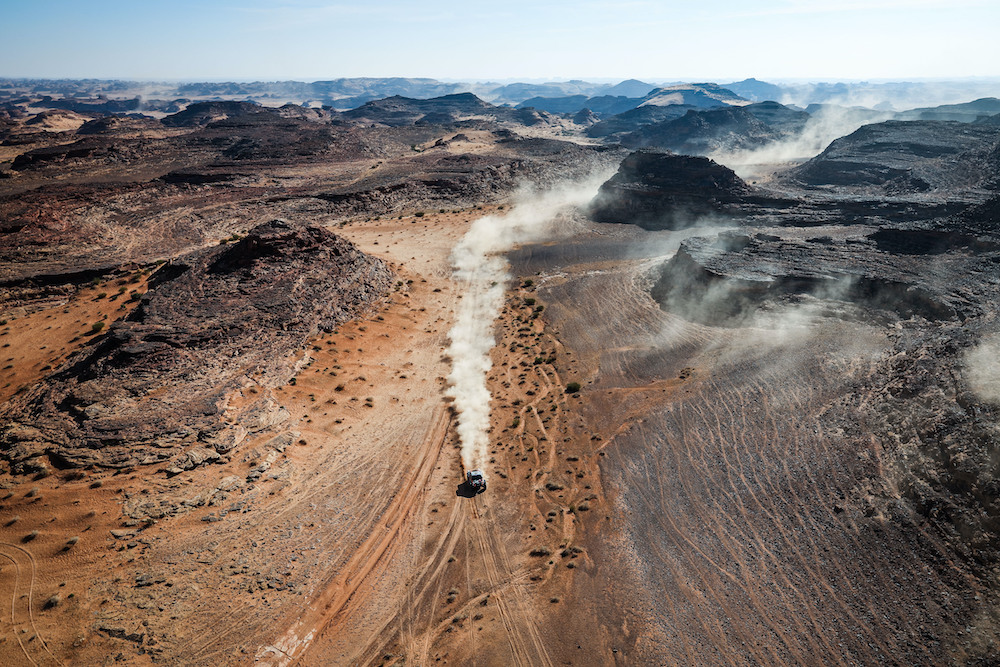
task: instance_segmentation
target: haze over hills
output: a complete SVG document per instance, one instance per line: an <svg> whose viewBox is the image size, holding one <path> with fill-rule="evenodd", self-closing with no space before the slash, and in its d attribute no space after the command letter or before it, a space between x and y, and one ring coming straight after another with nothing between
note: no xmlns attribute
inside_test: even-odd
<svg viewBox="0 0 1000 667"><path fill-rule="evenodd" d="M355 108L368 101L396 95L415 98L427 98L470 91L482 99L497 104L517 105L534 98L599 97L620 97L650 101L649 93L658 88L680 91L691 85L683 82L644 82L632 79L615 84L580 81L537 83L442 82L432 79L390 77L386 78L348 78L309 82L287 81L263 82L200 82L174 83L129 81L0 79L0 102L26 95L66 98L105 97L116 100L137 100L213 99L252 100L271 105L287 102L305 105L324 105L339 109ZM801 106L818 103L902 109L962 102L984 97L1000 97L1000 80L970 80L869 83L768 83L751 78L739 82L719 83L718 87L749 101L774 101Z"/></svg>

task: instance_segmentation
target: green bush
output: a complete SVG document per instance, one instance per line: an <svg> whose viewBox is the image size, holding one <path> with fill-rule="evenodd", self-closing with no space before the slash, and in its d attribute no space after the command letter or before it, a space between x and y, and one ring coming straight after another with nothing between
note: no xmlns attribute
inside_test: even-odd
<svg viewBox="0 0 1000 667"><path fill-rule="evenodd" d="M105 322L100 321L92 324L91 329L91 333L95 334L100 332L105 326Z"/></svg>
<svg viewBox="0 0 1000 667"><path fill-rule="evenodd" d="M580 383L576 382L571 382L566 385L566 393L576 393L580 391L581 387Z"/></svg>

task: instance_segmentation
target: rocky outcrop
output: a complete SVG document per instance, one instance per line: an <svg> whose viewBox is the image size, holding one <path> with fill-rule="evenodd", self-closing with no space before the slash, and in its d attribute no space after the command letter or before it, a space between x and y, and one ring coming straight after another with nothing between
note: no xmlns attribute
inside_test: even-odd
<svg viewBox="0 0 1000 667"><path fill-rule="evenodd" d="M358 108L343 113L342 117L355 122L384 124L392 127L410 125L430 116L426 122L444 123L454 122L463 118L491 113L499 109L483 101L471 93L461 93L428 99L417 99L395 96L369 102Z"/></svg>
<svg viewBox="0 0 1000 667"><path fill-rule="evenodd" d="M781 135L760 120L752 113L743 107L734 107L700 111L692 110L680 118L648 125L621 137L621 144L631 148L653 147L690 155L707 155L714 152L756 148L778 139Z"/></svg>
<svg viewBox="0 0 1000 667"><path fill-rule="evenodd" d="M987 186L995 176L990 159L1000 141L1000 129L988 125L940 121L887 121L863 126L852 134L838 139L819 155L808 162L788 172L784 180L790 183L812 187L834 187L886 194L900 194L947 190L951 195Z"/></svg>
<svg viewBox="0 0 1000 667"><path fill-rule="evenodd" d="M811 116L805 111L786 106L773 101L765 101L741 107L760 121L773 130L785 135L793 135L802 131Z"/></svg>
<svg viewBox="0 0 1000 667"><path fill-rule="evenodd" d="M694 108L687 105L670 105L668 106L641 106L615 115L602 120L586 130L587 135L594 138L611 137L635 131L640 128L655 123L680 118Z"/></svg>
<svg viewBox="0 0 1000 667"><path fill-rule="evenodd" d="M267 109L255 103L234 101L212 101L191 104L183 110L163 118L161 122L167 127L194 127L203 126L215 121L237 117L266 113Z"/></svg>
<svg viewBox="0 0 1000 667"><path fill-rule="evenodd" d="M738 210L743 206L765 199L762 195L748 185L731 170L707 158L649 151L638 151L631 154L622 162L618 172L602 185L591 205L591 214L594 219L603 222L619 222L634 223L649 229L677 229L693 225L697 216L709 214L727 214Z"/></svg>
<svg viewBox="0 0 1000 667"><path fill-rule="evenodd" d="M377 302L390 288L392 274L383 262L364 255L345 240L319 227L297 227L278 220L256 227L241 241L184 257L161 268L136 311L74 357L43 385L5 404L0 420L5 426L0 437L0 453L17 470L44 456L60 467L91 465L121 467L153 463L181 456L170 467L181 469L231 453L248 434L274 426L288 415L264 397L236 411L228 409L228 393L248 385L267 387L286 383L294 371L295 353L303 348L308 338L354 317Z"/></svg>
<svg viewBox="0 0 1000 667"><path fill-rule="evenodd" d="M840 315L856 317L863 312L866 317L886 320L907 319L916 316L929 320L961 320L981 311L981 306L969 298L970 280L960 278L965 271L987 266L992 259L968 258L964 261L934 266L929 255L923 262L911 251L899 253L886 250L886 235L877 231L869 236L840 232L837 237L782 230L773 233L724 233L714 237L697 237L685 240L675 255L663 265L651 294L666 309L693 321L719 326L744 326L760 313L807 297L855 307L857 311Z"/></svg>

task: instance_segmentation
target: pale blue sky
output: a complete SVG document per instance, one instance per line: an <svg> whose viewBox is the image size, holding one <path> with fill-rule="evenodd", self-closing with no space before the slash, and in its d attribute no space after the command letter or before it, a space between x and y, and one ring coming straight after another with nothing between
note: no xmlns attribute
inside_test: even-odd
<svg viewBox="0 0 1000 667"><path fill-rule="evenodd" d="M588 0L497 0L468 2L379 0L336 2L313 0L174 0L166 3L143 0L0 0L0 76L67 78L310 80L357 76L418 76L459 79L557 79L732 80L753 76L764 79L898 79L1000 76L1000 3L996 0L785 0L675 2Z"/></svg>

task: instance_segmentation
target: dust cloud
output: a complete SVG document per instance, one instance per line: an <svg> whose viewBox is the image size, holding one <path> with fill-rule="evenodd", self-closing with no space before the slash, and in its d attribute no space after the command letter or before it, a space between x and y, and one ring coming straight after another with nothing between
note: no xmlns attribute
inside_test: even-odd
<svg viewBox="0 0 1000 667"><path fill-rule="evenodd" d="M451 257L453 275L462 296L457 305L456 324L449 333L451 342L447 353L452 361L448 393L453 398L458 417L457 431L460 439L463 464L467 470L482 467L487 459L490 419L490 394L485 381L492 364L490 352L495 344L494 323L503 302L509 266L504 254L521 243L551 240L570 235L575 227L571 215L574 209L584 206L595 196L599 187L612 174L612 170L598 173L583 181L553 187L545 191L522 189L516 194L512 208L505 214L488 215L473 222L468 232L453 250Z"/></svg>
<svg viewBox="0 0 1000 667"><path fill-rule="evenodd" d="M965 374L970 388L981 400L1000 405L1000 335L994 335L983 340L977 346L966 353L964 361Z"/></svg>
<svg viewBox="0 0 1000 667"><path fill-rule="evenodd" d="M877 112L867 109L856 109L830 106L819 109L811 115L799 132L786 138L755 149L713 152L708 157L732 169L743 179L759 178L772 171L774 166L806 161L819 154L834 140L852 133L864 125L888 120L894 115L889 112Z"/></svg>

